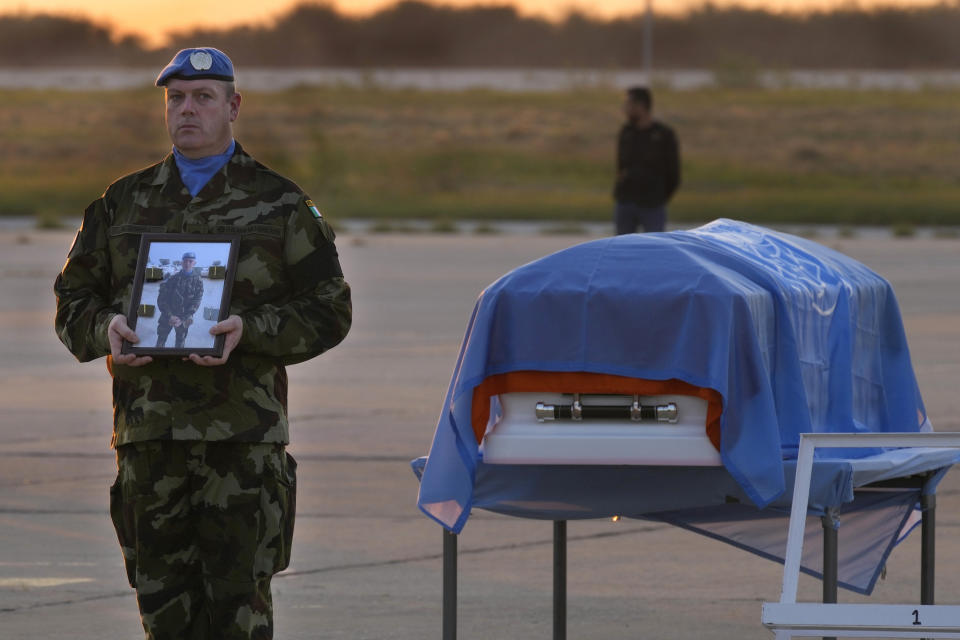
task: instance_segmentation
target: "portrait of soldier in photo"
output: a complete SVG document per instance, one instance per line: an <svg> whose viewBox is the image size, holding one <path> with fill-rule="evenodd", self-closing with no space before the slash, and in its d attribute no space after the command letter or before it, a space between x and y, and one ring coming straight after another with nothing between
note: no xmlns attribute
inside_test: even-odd
<svg viewBox="0 0 960 640"><path fill-rule="evenodd" d="M143 233L127 318L128 326L136 332L137 342L124 340L121 352L150 356L165 356L180 357L192 354L221 356L225 337L212 331L216 324L228 317L240 237L236 234Z"/></svg>
<svg viewBox="0 0 960 640"><path fill-rule="evenodd" d="M199 269L195 269L196 255L192 251L182 254L180 270L160 284L157 304L160 314L158 319L156 347L160 348L166 345L171 330L175 331L175 347L183 349L190 326L194 323L194 315L199 308L203 297L203 283Z"/></svg>

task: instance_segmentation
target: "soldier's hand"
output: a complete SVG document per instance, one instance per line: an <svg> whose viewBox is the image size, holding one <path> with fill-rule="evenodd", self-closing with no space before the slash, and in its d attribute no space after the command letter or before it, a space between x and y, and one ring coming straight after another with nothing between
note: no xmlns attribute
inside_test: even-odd
<svg viewBox="0 0 960 640"><path fill-rule="evenodd" d="M116 314L111 320L108 326L107 333L111 351L111 355L114 363L133 367L145 365L153 361L151 356L139 356L133 353L122 354L121 350L124 339L134 344L139 343L139 338L136 334L127 324L126 317L120 314Z"/></svg>
<svg viewBox="0 0 960 640"><path fill-rule="evenodd" d="M172 315L171 314L169 321L170 326L179 327L182 321L178 316Z"/></svg>
<svg viewBox="0 0 960 640"><path fill-rule="evenodd" d="M200 356L195 353L189 355L189 360L201 366L216 366L224 364L232 351L238 344L242 335L243 329L242 319L237 315L230 315L228 318L214 325L210 330L211 335L218 335L223 334L225 338L222 357L218 358L210 356Z"/></svg>

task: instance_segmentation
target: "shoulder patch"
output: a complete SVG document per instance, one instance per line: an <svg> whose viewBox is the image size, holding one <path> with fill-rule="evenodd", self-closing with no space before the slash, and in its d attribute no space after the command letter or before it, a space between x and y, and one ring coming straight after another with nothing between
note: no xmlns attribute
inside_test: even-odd
<svg viewBox="0 0 960 640"><path fill-rule="evenodd" d="M312 200L308 199L304 203L314 216L316 219L320 220L324 219L321 213L315 205Z"/></svg>

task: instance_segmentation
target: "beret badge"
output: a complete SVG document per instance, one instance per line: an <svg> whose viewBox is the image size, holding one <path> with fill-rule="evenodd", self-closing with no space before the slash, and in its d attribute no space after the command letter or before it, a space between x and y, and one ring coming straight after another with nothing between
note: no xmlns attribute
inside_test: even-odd
<svg viewBox="0 0 960 640"><path fill-rule="evenodd" d="M206 70L211 68L213 61L212 55L204 51L196 51L191 54L189 58L191 64L195 70L200 71Z"/></svg>

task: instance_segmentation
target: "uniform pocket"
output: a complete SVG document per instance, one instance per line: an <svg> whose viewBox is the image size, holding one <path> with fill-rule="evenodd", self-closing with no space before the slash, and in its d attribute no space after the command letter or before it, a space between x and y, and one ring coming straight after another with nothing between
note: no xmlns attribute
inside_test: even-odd
<svg viewBox="0 0 960 640"><path fill-rule="evenodd" d="M293 546L293 529L297 508L297 463L289 453L283 452L279 458L275 478L270 487L264 487L266 504L264 510L265 538L270 553L269 562L258 563L258 566L268 570L270 575L281 572L290 565L290 551ZM266 577L262 573L256 577Z"/></svg>
<svg viewBox="0 0 960 640"><path fill-rule="evenodd" d="M255 307L268 301L275 301L287 293L287 278L283 271L284 257L284 238L282 228L277 226L260 224L243 227L217 227L217 232L228 233L236 233L240 237L231 299L234 312Z"/></svg>
<svg viewBox="0 0 960 640"><path fill-rule="evenodd" d="M146 233L158 233L164 231L164 227L158 226L127 224L108 227L108 241L113 261L120 258L135 266L139 251L142 235Z"/></svg>
<svg viewBox="0 0 960 640"><path fill-rule="evenodd" d="M136 539L134 505L131 501L124 498L119 476L109 490L110 502L110 514L118 539L123 557L128 580L131 587L136 587L137 558L136 549Z"/></svg>
<svg viewBox="0 0 960 640"><path fill-rule="evenodd" d="M280 554L278 566L274 572L278 572L288 567L290 562L295 521L297 484L296 479L296 472L297 464L295 460L289 453L285 453L283 480L280 484L286 494L283 506L283 520L282 533L284 553Z"/></svg>
<svg viewBox="0 0 960 640"><path fill-rule="evenodd" d="M260 516L261 520L260 541L255 564L254 577L258 579L275 574L287 568L290 563L296 504L296 461L280 447L278 454L271 457L261 492L261 501Z"/></svg>

